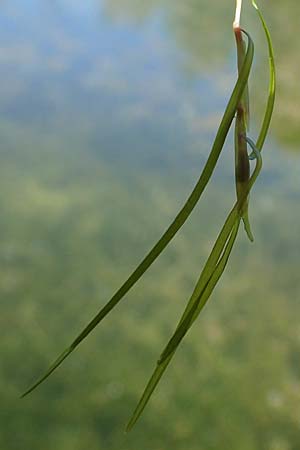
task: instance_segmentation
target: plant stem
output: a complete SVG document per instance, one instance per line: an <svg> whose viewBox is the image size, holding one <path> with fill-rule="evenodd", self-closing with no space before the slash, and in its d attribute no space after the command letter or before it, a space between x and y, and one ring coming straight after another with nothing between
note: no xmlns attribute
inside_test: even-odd
<svg viewBox="0 0 300 450"><path fill-rule="evenodd" d="M235 16L234 20L233 25L234 30L240 28L240 21L242 5L242 0L236 0L236 7Z"/></svg>
<svg viewBox="0 0 300 450"><path fill-rule="evenodd" d="M247 186L250 174L250 167L247 149L247 142L244 137L246 134L249 123L249 101L248 82L237 106L235 128L235 164L236 186L237 198L240 198ZM239 74L245 57L246 50L241 28L240 27L240 20L242 4L242 0L237 0L235 18L233 25L237 48L237 53L238 72ZM240 212L240 216L243 220L245 229L250 241L253 241L253 237L251 231L248 216L248 199L241 204Z"/></svg>

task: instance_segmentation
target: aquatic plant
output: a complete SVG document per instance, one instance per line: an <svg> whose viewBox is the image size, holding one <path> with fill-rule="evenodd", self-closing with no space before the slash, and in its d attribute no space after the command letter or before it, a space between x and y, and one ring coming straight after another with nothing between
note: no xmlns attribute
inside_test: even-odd
<svg viewBox="0 0 300 450"><path fill-rule="evenodd" d="M149 400L154 390L175 353L180 343L206 304L225 269L238 234L239 227L242 220L247 235L252 242L253 238L248 215L248 209L251 190L262 168L262 160L261 153L269 128L274 105L275 93L275 71L273 50L269 31L263 17L254 0L252 3L257 12L264 30L269 54L269 69L270 73L269 88L265 111L260 131L256 143L248 136L249 126L249 99L248 80L250 75L254 54L254 45L249 33L240 27L242 0L237 0L235 17L233 27L236 42L237 54L238 77L227 105L220 124L209 156L202 172L192 192L184 205L166 231L125 282L116 292L108 302L89 323L66 350L60 355L43 376L21 396L26 396L51 375L88 335L124 297L134 284L138 281L166 247L186 221L197 204L213 173L233 121L235 121L234 143L235 151L235 180L237 200L230 211L196 284L196 285L173 335L162 352L152 375L132 416L127 426L127 430L131 429L138 419ZM256 162L251 174L251 161ZM250 147L251 153L247 154Z"/></svg>

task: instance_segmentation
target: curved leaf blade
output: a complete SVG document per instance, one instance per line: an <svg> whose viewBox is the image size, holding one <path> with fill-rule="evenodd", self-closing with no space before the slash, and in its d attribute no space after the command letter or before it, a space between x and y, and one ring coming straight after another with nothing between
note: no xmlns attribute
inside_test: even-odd
<svg viewBox="0 0 300 450"><path fill-rule="evenodd" d="M195 207L208 183L216 165L235 114L237 105L243 93L248 79L252 64L254 51L254 43L248 34L248 44L246 54L240 75L235 85L221 121L212 149L204 168L196 185L186 202L169 227L159 240L134 271L108 302L88 324L67 349L59 356L42 377L37 380L22 396L23 397L27 395L31 392L50 376L75 349L94 329L119 302L142 276L166 247L186 221L189 216Z"/></svg>

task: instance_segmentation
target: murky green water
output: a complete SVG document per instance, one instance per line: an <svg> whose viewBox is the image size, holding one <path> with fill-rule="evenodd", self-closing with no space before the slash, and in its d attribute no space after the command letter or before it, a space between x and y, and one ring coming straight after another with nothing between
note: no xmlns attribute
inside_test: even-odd
<svg viewBox="0 0 300 450"><path fill-rule="evenodd" d="M235 53L231 27L233 8L226 2L159 0L56 1L12 0L0 4L0 133L1 138L0 197L1 325L0 406L0 447L6 450L162 449L233 450L297 450L300 442L300 307L299 303L300 223L299 97L297 74L300 51L296 35L299 5L294 1L264 5L265 14L273 30L278 71L278 100L271 133L264 151L264 170L252 195L250 212L256 241L252 246L241 231L226 273L201 318L187 338L135 430L128 437L122 432L163 346L171 334L229 208L234 203L233 145L230 135L214 177L195 213L162 257L126 299L51 379L31 396L21 401L17 396L40 374L116 289L167 226L191 190L206 159L235 77ZM254 12L247 6L243 23L254 33L257 56L251 87L253 96L251 130L254 138L263 108L268 72L265 47Z"/></svg>

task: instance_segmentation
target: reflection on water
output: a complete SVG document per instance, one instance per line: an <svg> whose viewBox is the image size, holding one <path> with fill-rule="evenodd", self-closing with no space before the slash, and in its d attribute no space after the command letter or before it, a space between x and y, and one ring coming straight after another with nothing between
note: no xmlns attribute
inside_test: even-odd
<svg viewBox="0 0 300 450"><path fill-rule="evenodd" d="M226 2L191 1L70 1L9 0L0 3L0 118L1 153L0 228L1 355L0 388L0 447L9 450L46 450L121 449L187 449L291 450L298 449L300 400L299 329L299 189L300 170L298 154L286 151L287 144L299 144L295 125L299 112L292 89L295 84L293 65L299 59L296 39L288 41L297 15L290 15L290 26L285 35L275 33L280 88L272 135L264 152L264 171L252 198L250 212L256 239L252 247L241 233L227 272L197 328L187 339L135 432L126 438L121 431L162 347L171 332L234 197L232 144L230 138L202 205L166 253L120 307L45 386L22 402L16 399L21 390L54 358L123 280L171 220L192 187L205 160L235 76L233 42L231 30L232 15ZM276 3L267 13L275 31L282 28L287 17L280 11L288 5L298 8L296 2ZM249 23L259 38L255 15L249 8ZM263 61L258 58L255 74L260 74ZM260 93L254 106L259 111ZM213 37L206 38L213 27ZM253 117L253 130L258 125Z"/></svg>
<svg viewBox="0 0 300 450"><path fill-rule="evenodd" d="M117 0L104 1L103 8L100 1L78 2L30 2L25 5L22 0L2 4L2 41L0 59L2 69L0 90L1 109L7 118L8 114L25 116L28 120L38 110L38 118L45 120L55 117L58 123L67 118L57 116L59 105L72 116L80 110L89 126L100 109L97 100L107 101L106 109L111 109L111 95L123 105L121 113L127 118L138 115L151 117L157 104L167 97L170 110L184 110L183 98L175 105L171 104L170 97L175 103L179 87L174 85L174 64L184 69L186 75L193 74L193 80L205 72L219 74L219 83L227 87L232 84L233 68L229 69L230 77L224 66L228 60L233 64L233 41L231 28L232 14L225 1L216 7L213 2L189 0L183 3L178 1L154 0L149 2L132 0L123 1ZM294 38L298 24L298 14L284 14L281 3L276 1L276 6L267 11L268 20L272 29L278 70L278 86L277 107L273 123L273 132L284 145L298 149L300 101L296 75L299 62L298 40ZM255 13L248 7L245 22L256 38L257 66L256 76L253 82L254 110L262 112L264 92L256 80L262 83L265 90L267 79L266 45L258 45L263 39ZM142 93L148 96L139 103L132 101L128 111L124 105L129 96L135 97ZM296 11L300 7L296 1L288 0L283 9ZM84 107L92 113L88 119ZM47 26L43 21L43 17L47 17ZM150 108L145 112L145 104Z"/></svg>
<svg viewBox="0 0 300 450"><path fill-rule="evenodd" d="M232 40L230 24L232 20L232 12L226 1L217 3L206 0L187 0L183 2L176 0L155 0L151 2L131 0L105 0L105 8L112 18L127 20L133 18L138 22L142 19L153 16L154 12L163 11L164 18L170 39L186 52L185 68L197 73L207 67L220 68L228 58L229 54L232 50ZM300 6L298 0L288 0L283 3L278 0L274 0L270 9L267 5L261 5L265 10L267 20L271 28L275 51L278 79L277 109L273 122L274 133L283 144L295 150L299 149L300 94L297 74L300 63L299 57L300 51L299 39L296 39L299 23ZM261 83L263 78L267 79L267 55L264 49L265 45L259 45L265 40L255 13L248 2L244 2L245 15L244 20L245 27L252 32L257 39L256 48L256 56L259 63L257 77ZM257 98L257 110L262 110L264 104L260 104L262 88L254 82L253 91Z"/></svg>

